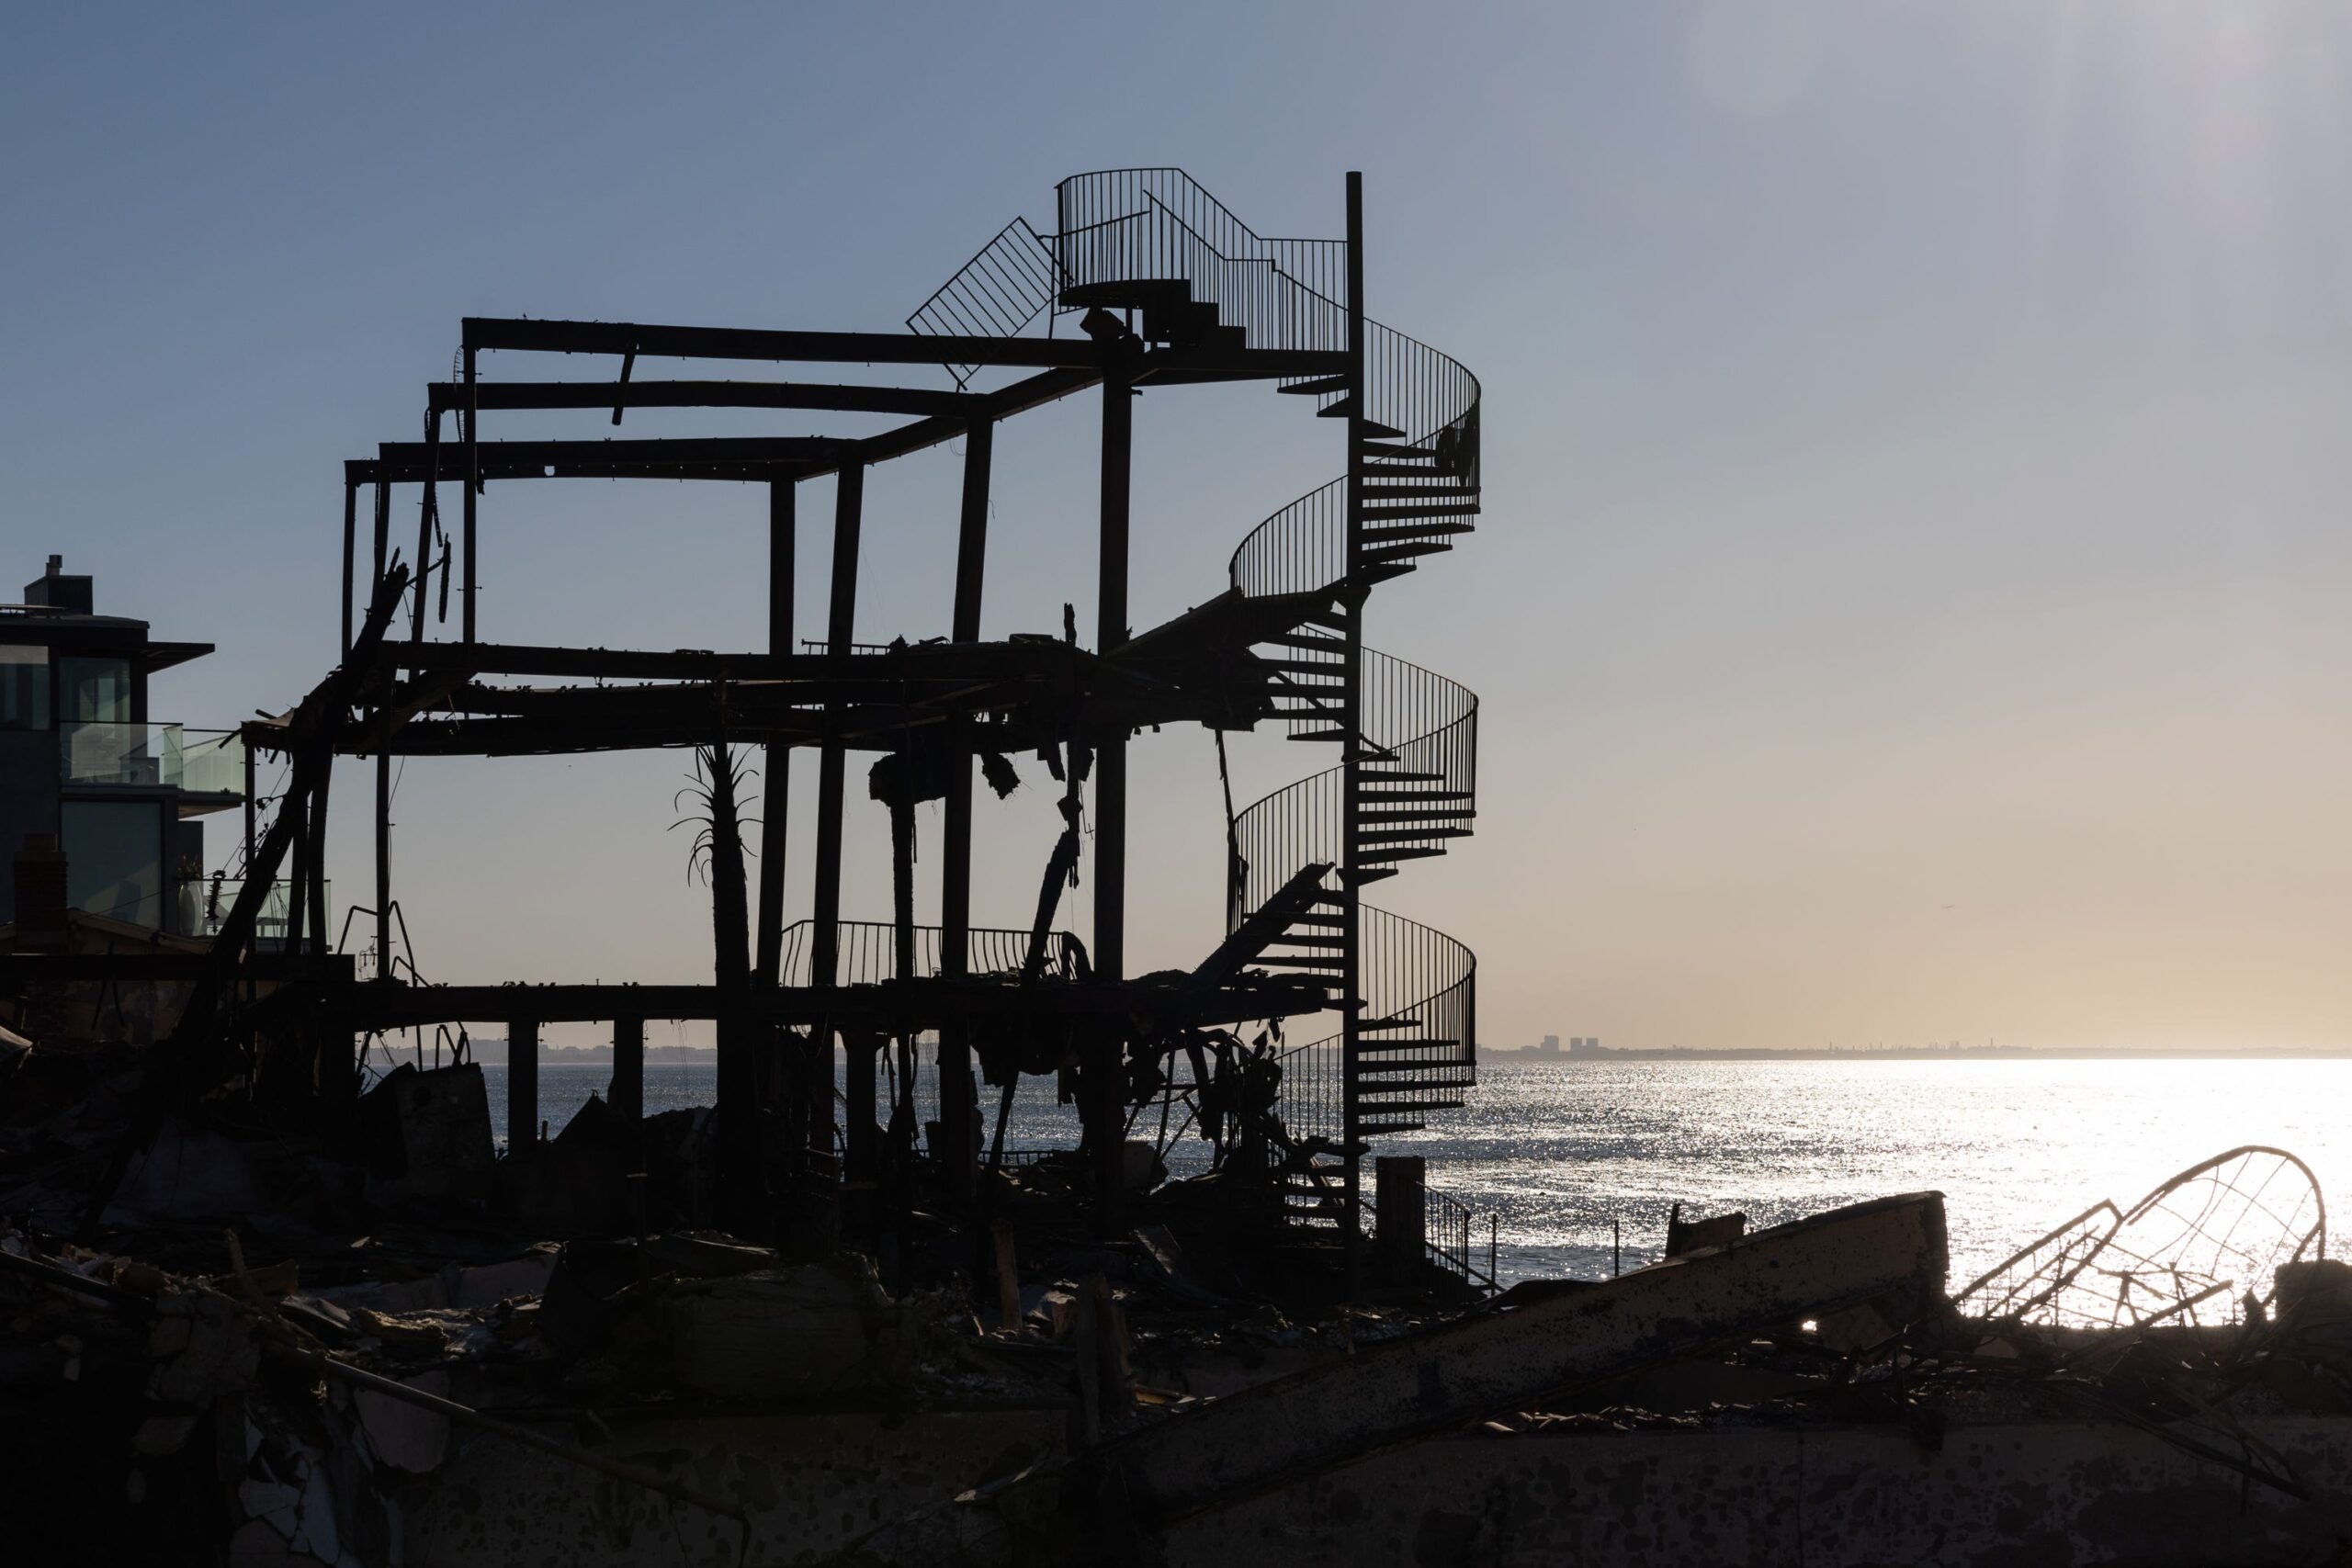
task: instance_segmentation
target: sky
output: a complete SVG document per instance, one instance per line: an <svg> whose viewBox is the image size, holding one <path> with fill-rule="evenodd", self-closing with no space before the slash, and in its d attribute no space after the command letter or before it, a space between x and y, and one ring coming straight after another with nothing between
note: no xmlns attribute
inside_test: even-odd
<svg viewBox="0 0 2352 1568"><path fill-rule="evenodd" d="M215 727L294 702L335 655L341 460L419 434L425 382L446 377L468 313L890 331L1012 216L1049 228L1056 179L1106 165L1181 164L1263 233L1338 235L1345 171L1365 175L1369 312L1464 361L1484 382L1486 515L1460 548L1374 596L1367 639L1482 694L1478 833L1379 888L1384 905L1457 935L1479 953L1482 1043L1596 1034L1611 1044L1795 1047L1962 1041L2054 1046L2351 1046L2351 716L2341 694L2352 652L2352 22L2335 6L1982 1L1717 4L1455 6L11 6L0 19L0 567L31 579L52 550L96 577L99 605L220 651L157 682L153 716ZM684 757L411 761L395 799L395 886L428 979L693 981L708 973L708 907L674 821ZM482 636L657 649L756 647L763 637L764 496L748 486L494 485L482 504ZM1334 427L1261 389L1163 389L1137 403L1135 625L1213 597L1234 542L1343 462ZM986 636L1092 626L1095 399L1023 417L1001 435ZM1221 811L1211 741L1172 729L1135 743L1130 966L1189 965L1221 934ZM945 631L958 454L951 447L878 470L868 484L860 637ZM1012 800L981 808L978 921L1025 925L1057 822L1035 765ZM887 919L887 826L853 775L848 914ZM365 762L338 774L336 905L371 902ZM1236 739L1236 788L1245 800L1331 760L1271 735ZM799 625L820 626L831 481L802 487ZM803 911L814 763L801 761L786 863ZM738 412L704 434L851 429ZM515 359L489 375L610 375ZM1064 910L1085 931L1091 878Z"/></svg>

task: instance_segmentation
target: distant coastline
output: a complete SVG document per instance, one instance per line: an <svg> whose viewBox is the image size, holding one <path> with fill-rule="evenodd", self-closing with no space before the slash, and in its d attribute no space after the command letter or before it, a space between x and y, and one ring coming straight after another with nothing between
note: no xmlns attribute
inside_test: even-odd
<svg viewBox="0 0 2352 1568"><path fill-rule="evenodd" d="M1546 1050L1537 1046L1482 1050L1482 1059L1517 1063L1557 1063L1577 1065L1632 1061L1822 1061L2077 1060L2352 1059L2352 1047L2317 1048L2256 1047L2226 1051L2189 1048L2100 1049L2052 1047L1948 1045L1937 1046L1773 1048L1627 1048L1596 1047L1580 1050Z"/></svg>
<svg viewBox="0 0 2352 1568"><path fill-rule="evenodd" d="M541 1044L537 1055L542 1066L609 1065L613 1060L612 1046L571 1047ZM706 1047L669 1045L647 1045L643 1057L648 1065L715 1065L715 1050ZM473 1061L485 1066L504 1066L507 1061L507 1043L502 1039L475 1037L469 1043Z"/></svg>

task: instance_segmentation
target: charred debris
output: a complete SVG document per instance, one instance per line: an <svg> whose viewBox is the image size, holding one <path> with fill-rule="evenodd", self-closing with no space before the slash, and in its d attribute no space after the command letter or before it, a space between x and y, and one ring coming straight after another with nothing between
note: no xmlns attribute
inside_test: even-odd
<svg viewBox="0 0 2352 1568"><path fill-rule="evenodd" d="M1787 1510L1787 1445L1861 1432L1848 1492L1959 1434L2091 1418L2129 1436L2154 1486L2227 1491L2294 1541L2329 1527L2352 1443L2278 1423L2347 1411L2352 1287L2331 1261L2310 1173L2276 1150L2225 1155L2125 1211L2102 1203L1953 1295L1939 1196L1896 1196L1750 1235L1737 1214L1674 1225L1666 1259L1610 1280L1497 1282L1491 1235L1382 1141L1460 1105L1476 1072L1475 960L1462 944L1363 897L1472 829L1477 701L1453 682L1364 647L1372 592L1456 546L1480 513L1478 384L1451 358L1363 316L1359 181L1339 242L1262 238L1176 170L1081 175L1058 186L1052 233L1015 220L893 334L469 318L451 380L427 388L423 435L345 464L341 658L300 704L235 737L285 778L273 798L216 787L201 807L244 806L239 858L142 923L74 907L72 835L33 834L17 852L0 998L0 1395L15 1430L49 1434L9 1466L11 1527L54 1553L257 1562L457 1563L571 1554L618 1562L1226 1562L1327 1549L1353 1562L1491 1562L1570 1529L1583 1561L1703 1560L1724 1510ZM654 749L693 754L686 813L711 900L709 985L434 984L420 971L390 877L390 783L401 761ZM769 613L762 646L738 652L523 646L487 639L476 577L489 496L566 476L764 486ZM1346 471L1244 534L1216 599L1139 633L1128 620L1129 453L1139 390L1212 383L1269 387L1342 438ZM1127 739L1163 725L1276 731L1321 752L1321 771L1226 816L1227 935L1191 969L1136 975L1125 956ZM983 640L995 427L1035 407L1095 392L1101 400L1097 627ZM854 623L868 469L951 442L964 466L948 624L874 642ZM868 436L497 438L500 414L570 410L608 429L645 408L847 412L890 422ZM1064 823L1026 887L974 888L977 788L1051 787ZM716 1104L644 1114L645 1023L671 1018L714 1026ZM547 1138L537 1071L543 1029L609 1024L611 1082ZM854 761L891 823L888 919L846 919L842 842ZM334 925L323 855L336 758L370 761L375 789L333 821L373 839L373 899ZM794 625L801 483L833 480L826 625ZM1909 1517L1820 1503L1792 1538L1812 1562L1894 1548ZM903 385L653 377L667 361L904 367ZM1679 1489L1672 1437L1748 1441L1744 1504ZM1053 1080L1081 1130L1070 1148L1011 1146L1008 1113L1022 1079ZM811 908L787 910L783 853L745 854L745 825L814 816ZM915 923L915 807L943 802L936 926ZM508 1041L503 1148L466 1031L485 1024ZM1092 877L1092 931L1062 929L1061 898ZM492 378L582 355L596 379ZM2088 1479L2067 1527L2103 1540Z"/></svg>

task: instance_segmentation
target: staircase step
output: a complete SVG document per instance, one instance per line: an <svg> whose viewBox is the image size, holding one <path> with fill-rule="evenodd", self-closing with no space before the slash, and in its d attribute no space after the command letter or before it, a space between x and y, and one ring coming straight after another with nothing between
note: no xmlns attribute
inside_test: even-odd
<svg viewBox="0 0 2352 1568"><path fill-rule="evenodd" d="M1388 811L1367 811L1361 814L1358 820L1364 822L1466 820L1476 818L1476 810L1469 808L1436 810L1418 808Z"/></svg>
<svg viewBox="0 0 2352 1568"><path fill-rule="evenodd" d="M1478 503L1479 487L1453 482L1409 482L1393 483L1381 480L1363 492L1367 502L1383 502L1396 498L1419 497L1463 499L1475 508ZM1426 479L1428 475L1400 476L1411 480Z"/></svg>
<svg viewBox="0 0 2352 1568"><path fill-rule="evenodd" d="M1349 732L1343 729L1329 728L1304 732L1295 731L1285 739L1295 741L1311 741L1341 740L1349 739Z"/></svg>
<svg viewBox="0 0 2352 1568"><path fill-rule="evenodd" d="M1360 794L1364 800L1378 803L1403 801L1464 801L1475 798L1473 792L1458 790L1377 790L1368 784L1360 786Z"/></svg>
<svg viewBox="0 0 2352 1568"><path fill-rule="evenodd" d="M1344 918L1340 916L1317 914L1310 911L1294 918L1294 926L1308 926L1329 929L1344 929Z"/></svg>
<svg viewBox="0 0 2352 1568"><path fill-rule="evenodd" d="M1349 390L1349 378L1344 374L1279 386L1277 389L1280 393L1295 395L1320 395Z"/></svg>
<svg viewBox="0 0 2352 1568"><path fill-rule="evenodd" d="M1464 504L1449 504L1440 502L1424 502L1395 506L1376 505L1374 502L1385 498L1368 492L1360 513L1367 523L1418 518L1453 517L1481 510L1475 500Z"/></svg>
<svg viewBox="0 0 2352 1568"><path fill-rule="evenodd" d="M1434 524L1420 523L1390 526L1367 526L1362 530L1361 537L1367 544L1374 545L1396 541L1435 540L1475 531L1475 525L1470 524Z"/></svg>
<svg viewBox="0 0 2352 1568"><path fill-rule="evenodd" d="M1283 945L1323 949L1337 949L1345 947L1344 936L1324 936L1302 934L1293 931L1277 939Z"/></svg>
<svg viewBox="0 0 2352 1568"><path fill-rule="evenodd" d="M1370 778L1381 781L1442 782L1447 775L1438 773L1398 770L1388 770L1384 767L1382 771L1372 774Z"/></svg>
<svg viewBox="0 0 2352 1568"><path fill-rule="evenodd" d="M1350 880L1357 886L1396 876L1397 873L1394 866L1366 865L1359 868Z"/></svg>
<svg viewBox="0 0 2352 1568"><path fill-rule="evenodd" d="M1263 954L1250 961L1250 966L1306 970L1335 971L1340 966L1337 957L1313 955L1283 954Z"/></svg>
<svg viewBox="0 0 2352 1568"><path fill-rule="evenodd" d="M1400 564L1426 556L1441 553L1449 553L1455 547L1450 544L1431 541L1367 549L1363 552L1362 559L1384 565Z"/></svg>
<svg viewBox="0 0 2352 1568"><path fill-rule="evenodd" d="M1354 580L1368 586L1409 574L1416 569L1408 562L1388 561L1375 563L1363 568L1351 575Z"/></svg>
<svg viewBox="0 0 2352 1568"><path fill-rule="evenodd" d="M1447 1071L1465 1068L1470 1065L1459 1059L1438 1056L1416 1056L1390 1058L1359 1062L1357 1071L1361 1074L1389 1076L1425 1071Z"/></svg>
<svg viewBox="0 0 2352 1568"><path fill-rule="evenodd" d="M1366 845L1408 843L1426 840L1472 837L1472 829L1458 828L1430 828L1369 831L1360 831L1356 836L1357 843Z"/></svg>
<svg viewBox="0 0 2352 1568"><path fill-rule="evenodd" d="M1404 440L1406 433L1368 418L1363 422L1363 434L1368 438ZM1353 398L1344 397L1317 411L1319 418L1348 418L1354 412Z"/></svg>
<svg viewBox="0 0 2352 1568"><path fill-rule="evenodd" d="M1261 640L1266 644L1308 650L1329 650L1336 654L1343 651L1345 645L1344 638L1298 632L1289 632L1271 636Z"/></svg>
<svg viewBox="0 0 2352 1568"><path fill-rule="evenodd" d="M1368 867L1385 866L1400 861L1440 856L1447 852L1441 848L1401 847L1378 851L1360 859L1360 863Z"/></svg>
<svg viewBox="0 0 2352 1568"><path fill-rule="evenodd" d="M1441 455L1434 449L1390 441L1368 440L1359 445L1358 453L1368 458L1396 460L1405 459L1435 462Z"/></svg>
<svg viewBox="0 0 2352 1568"><path fill-rule="evenodd" d="M1460 1042L1431 1037L1419 1037L1373 1041L1360 1041L1358 1052L1390 1052L1408 1049L1419 1051L1445 1050L1458 1050ZM1459 1066L1471 1066L1466 1060L1455 1059L1452 1065Z"/></svg>
<svg viewBox="0 0 2352 1568"><path fill-rule="evenodd" d="M1355 1085L1360 1107L1373 1114L1384 1114L1400 1111L1414 1111L1438 1108L1447 1100L1458 1107L1468 1084L1391 1078Z"/></svg>
<svg viewBox="0 0 2352 1568"><path fill-rule="evenodd" d="M1329 676L1344 673L1344 660L1291 660L1269 658L1260 655L1261 663L1271 669L1292 672Z"/></svg>

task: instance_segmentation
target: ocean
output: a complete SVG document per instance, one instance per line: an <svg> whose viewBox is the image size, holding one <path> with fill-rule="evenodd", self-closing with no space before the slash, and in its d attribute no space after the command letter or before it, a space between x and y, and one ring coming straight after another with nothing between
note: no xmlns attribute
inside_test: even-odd
<svg viewBox="0 0 2352 1568"><path fill-rule="evenodd" d="M1467 1104L1420 1133L1379 1141L1378 1151L1424 1155L1430 1182L1485 1218L1496 1214L1500 1278L1607 1276L1615 1226L1627 1269L1658 1257L1672 1204L1692 1216L1743 1210L1754 1228L1878 1195L1933 1189L1946 1193L1955 1288L2103 1197L2127 1206L2164 1179L2222 1150L2254 1143L2287 1148L2314 1169L2331 1212L2352 1214L2352 1129L2345 1116L2352 1060L1653 1061L1570 1064L1498 1060L1484 1064ZM1075 1144L1074 1112L1055 1103L1050 1080L1025 1080L1007 1131L1009 1148ZM540 1114L557 1130L610 1077L607 1065L543 1066ZM707 1065L655 1063L646 1068L647 1112L710 1102L714 1075ZM504 1133L505 1069L486 1067L494 1127ZM1170 1163L1180 1176L1202 1168L1207 1145L1187 1138ZM935 1104L927 1072L917 1085L927 1115Z"/></svg>

